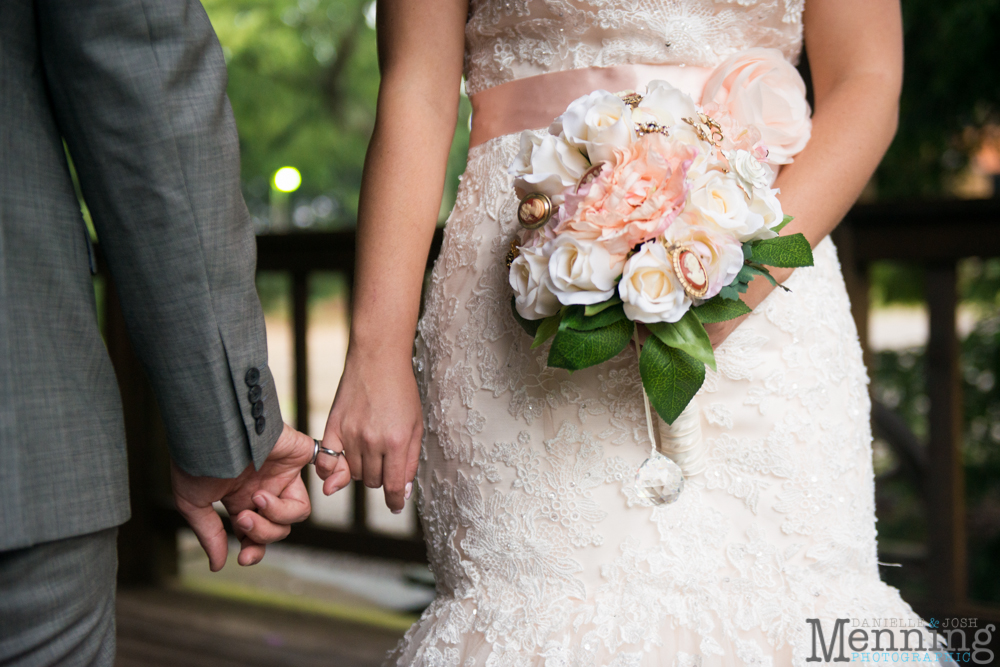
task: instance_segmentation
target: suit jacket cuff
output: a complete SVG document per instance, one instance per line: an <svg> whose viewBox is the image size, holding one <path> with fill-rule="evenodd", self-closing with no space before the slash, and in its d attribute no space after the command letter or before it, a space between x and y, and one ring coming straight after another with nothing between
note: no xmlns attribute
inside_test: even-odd
<svg viewBox="0 0 1000 667"><path fill-rule="evenodd" d="M259 469L272 450L283 429L283 422L277 396L274 380L267 363L245 369L241 377L234 377L237 396L251 451L251 455L255 468Z"/></svg>

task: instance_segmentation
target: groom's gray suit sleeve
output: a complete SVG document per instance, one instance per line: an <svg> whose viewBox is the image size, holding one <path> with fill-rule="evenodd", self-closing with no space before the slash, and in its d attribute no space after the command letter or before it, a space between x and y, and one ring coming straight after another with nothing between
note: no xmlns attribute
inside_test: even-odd
<svg viewBox="0 0 1000 667"><path fill-rule="evenodd" d="M203 7L197 0L38 0L36 6L42 60L58 123L77 168L82 189L119 294L133 345L151 380L164 420L173 459L190 474L236 477L252 460L258 467L268 455L283 427L267 357L263 316L254 283L256 245L239 182L239 150L235 123L225 91L227 78L223 54Z"/></svg>

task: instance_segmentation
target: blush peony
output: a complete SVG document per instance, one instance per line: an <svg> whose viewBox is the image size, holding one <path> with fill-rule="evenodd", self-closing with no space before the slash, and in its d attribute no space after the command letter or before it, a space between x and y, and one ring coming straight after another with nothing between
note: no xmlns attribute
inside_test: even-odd
<svg viewBox="0 0 1000 667"><path fill-rule="evenodd" d="M660 134L649 134L625 149L617 151L618 158L614 166L606 164L595 179L579 187L576 192L568 195L555 230L556 234L568 233L582 240L599 241L612 256L623 258L632 248L663 233L683 207L686 195L686 173L698 151L692 147L672 141Z"/></svg>

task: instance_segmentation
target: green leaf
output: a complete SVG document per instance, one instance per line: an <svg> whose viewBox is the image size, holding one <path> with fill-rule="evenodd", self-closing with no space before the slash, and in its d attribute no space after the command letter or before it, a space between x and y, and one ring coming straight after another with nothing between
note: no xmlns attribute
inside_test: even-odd
<svg viewBox="0 0 1000 667"><path fill-rule="evenodd" d="M585 306L585 315L589 316L593 316L614 305L623 303L619 296L616 294L604 302Z"/></svg>
<svg viewBox="0 0 1000 667"><path fill-rule="evenodd" d="M547 361L548 366L574 371L600 364L618 355L627 345L633 333L634 325L632 321L624 318L604 327L587 331L579 331L572 329L566 329L559 331L554 340Z"/></svg>
<svg viewBox="0 0 1000 667"><path fill-rule="evenodd" d="M719 295L691 309L703 324L716 323L731 320L752 312L750 308L740 299L732 300L725 299Z"/></svg>
<svg viewBox="0 0 1000 667"><path fill-rule="evenodd" d="M649 337L643 347L639 364L642 381L652 406L665 422L672 424L690 402L702 385L705 377L705 365L684 352L666 345L656 337Z"/></svg>
<svg viewBox="0 0 1000 667"><path fill-rule="evenodd" d="M789 268L809 266L813 266L813 257L811 248L805 237L801 233L758 241L753 244L753 262L774 267L785 267Z"/></svg>
<svg viewBox="0 0 1000 667"><path fill-rule="evenodd" d="M779 287L788 291L784 286L778 284L765 266L755 263L745 264L745 268L749 268L753 274L763 276L770 282L772 286Z"/></svg>
<svg viewBox="0 0 1000 667"><path fill-rule="evenodd" d="M785 214L781 223L770 229L776 233L779 233L784 227L794 219L792 216Z"/></svg>
<svg viewBox="0 0 1000 667"><path fill-rule="evenodd" d="M751 242L746 242L742 244L742 248L745 261L750 261L753 257L753 246Z"/></svg>
<svg viewBox="0 0 1000 667"><path fill-rule="evenodd" d="M516 297L512 296L511 299L511 309L515 319L526 333L533 337L535 336L542 321L543 320L529 320L522 317L516 309Z"/></svg>
<svg viewBox="0 0 1000 667"><path fill-rule="evenodd" d="M670 347L680 349L715 370L716 366L713 349L708 335L703 325L692 311L688 310L682 318L676 323L669 323L663 322L646 324L647 328L662 342Z"/></svg>
<svg viewBox="0 0 1000 667"><path fill-rule="evenodd" d="M580 331L588 331L604 327L625 318L623 304L619 303L603 309L594 315L588 316L585 311L585 307L576 305L569 307L559 326L560 331L570 328Z"/></svg>
<svg viewBox="0 0 1000 667"><path fill-rule="evenodd" d="M736 285L731 284L731 285L723 287L720 291L719 296L727 300L731 301L735 301L740 300L739 295L740 293Z"/></svg>
<svg viewBox="0 0 1000 667"><path fill-rule="evenodd" d="M563 309L557 314L541 320L540 324L535 335L534 341L532 342L531 349L535 349L544 344L547 340L558 332L559 328L559 323L563 316Z"/></svg>

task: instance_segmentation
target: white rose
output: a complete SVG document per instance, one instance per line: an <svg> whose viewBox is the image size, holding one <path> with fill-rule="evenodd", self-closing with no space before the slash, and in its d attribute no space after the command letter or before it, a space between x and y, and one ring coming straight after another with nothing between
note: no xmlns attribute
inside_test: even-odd
<svg viewBox="0 0 1000 667"><path fill-rule="evenodd" d="M529 320L538 320L555 314L561 308L558 300L552 292L548 271L548 258L540 247L521 248L520 254L515 258L510 267L509 282L515 293L515 308L521 316Z"/></svg>
<svg viewBox="0 0 1000 667"><path fill-rule="evenodd" d="M728 161L733 171L746 193L752 193L755 188L766 188L770 183L770 175L767 169L749 151L739 149L734 151L724 151L724 155Z"/></svg>
<svg viewBox="0 0 1000 667"><path fill-rule="evenodd" d="M677 322L687 311L692 303L675 275L666 250L661 243L655 241L644 244L641 249L626 262L622 279L618 287L619 295L623 302L626 316L631 320L645 323L662 322Z"/></svg>
<svg viewBox="0 0 1000 667"><path fill-rule="evenodd" d="M719 229L706 219L702 218L695 212L686 212L674 221L664 234L666 242L686 245L698 255L708 275L708 290L703 299L708 299L718 294L723 287L730 284L744 265L744 257L741 243L730 234Z"/></svg>
<svg viewBox="0 0 1000 667"><path fill-rule="evenodd" d="M539 136L533 132L523 132L521 136L521 149L509 171L515 178L514 185L522 195L532 192L540 192L546 194L557 207L563 203L566 188L576 184L590 165L588 161L578 149L570 145L562 138L550 135Z"/></svg>
<svg viewBox="0 0 1000 667"><path fill-rule="evenodd" d="M755 230L740 241L746 241L773 238L778 234L771 229L782 222L784 215L780 202L777 197L779 190L764 187L753 191L753 197L749 205L752 224L747 226Z"/></svg>
<svg viewBox="0 0 1000 667"><path fill-rule="evenodd" d="M694 182L689 197L689 206L693 207L698 213L722 229L738 237L741 241L753 236L763 224L761 217L752 215L746 195L739 186L734 175L714 171L710 171Z"/></svg>
<svg viewBox="0 0 1000 667"><path fill-rule="evenodd" d="M615 280L621 272L623 261L614 259L601 243L589 240L581 241L567 233L563 233L545 247L549 254L548 270L553 292L562 304L592 305L601 302L613 295L615 284Z"/></svg>
<svg viewBox="0 0 1000 667"><path fill-rule="evenodd" d="M665 127L670 127L682 124L684 118L697 118L697 109L694 102L690 96L666 82L658 79L648 84L646 94L633 113L633 121L638 122L655 122Z"/></svg>
<svg viewBox="0 0 1000 667"><path fill-rule="evenodd" d="M563 136L569 144L578 148L586 154L591 163L608 162L615 163L614 148L626 148L634 141L635 137L630 108L617 96L606 91L598 90L580 98L571 103L565 112L555 120L548 130L551 134Z"/></svg>

